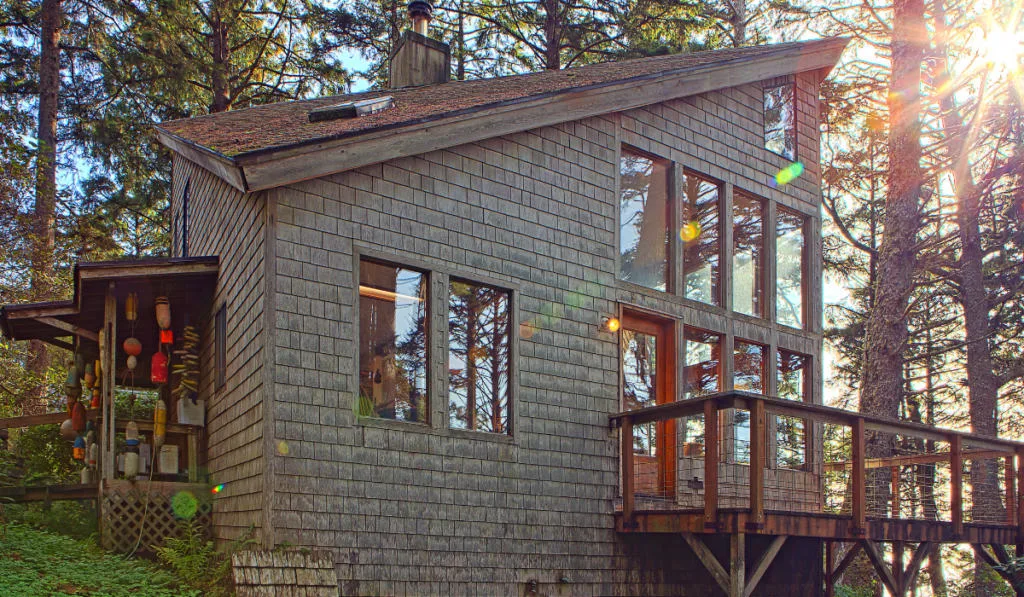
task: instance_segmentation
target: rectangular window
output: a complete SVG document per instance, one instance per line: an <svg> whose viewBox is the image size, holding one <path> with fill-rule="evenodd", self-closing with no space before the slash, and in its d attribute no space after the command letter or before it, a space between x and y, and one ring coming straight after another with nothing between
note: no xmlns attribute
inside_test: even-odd
<svg viewBox="0 0 1024 597"><path fill-rule="evenodd" d="M743 192L737 191L734 196L733 211L733 310L739 313L763 318L763 267L764 241L763 200Z"/></svg>
<svg viewBox="0 0 1024 597"><path fill-rule="evenodd" d="M620 338L623 375L623 408L628 411L653 406L657 403L657 336L627 329L622 329ZM651 456L656 456L655 426L652 422L634 426L634 453Z"/></svg>
<svg viewBox="0 0 1024 597"><path fill-rule="evenodd" d="M718 184L688 172L684 174L683 187L683 221L680 237L684 244L683 252L684 296L689 299L713 305L720 305L720 294L719 263L720 255L719 208L720 188Z"/></svg>
<svg viewBox="0 0 1024 597"><path fill-rule="evenodd" d="M776 296L776 321L781 324L796 328L803 328L805 306L803 282L805 267L805 219L800 214L780 207L778 211L778 219L776 227L776 273L777 277Z"/></svg>
<svg viewBox="0 0 1024 597"><path fill-rule="evenodd" d="M224 387L226 379L226 306L222 305L218 310L215 315L215 386L218 390Z"/></svg>
<svg viewBox="0 0 1024 597"><path fill-rule="evenodd" d="M360 262L359 281L359 384L358 415L365 417L373 417L425 423L428 415L427 392L428 349L428 276L424 272L364 258Z"/></svg>
<svg viewBox="0 0 1024 597"><path fill-rule="evenodd" d="M721 354L722 338L720 334L705 331L693 328L686 327L684 331L685 373L685 398L694 398L722 391L721 374Z"/></svg>
<svg viewBox="0 0 1024 597"><path fill-rule="evenodd" d="M449 379L449 424L451 428L506 434L510 432L509 421L511 366L511 292L491 286L452 279L449 290L449 355L448 359Z"/></svg>
<svg viewBox="0 0 1024 597"><path fill-rule="evenodd" d="M735 390L765 394L765 347L759 344L736 339L734 345L734 379L733 386ZM733 454L734 462L743 463L750 463L750 412L745 410L733 410L732 414L733 418Z"/></svg>
<svg viewBox="0 0 1024 597"><path fill-rule="evenodd" d="M669 213L670 204L669 195L670 171L669 162L648 157L627 149L623 148L620 163L619 181L620 187L620 279L664 292L668 286Z"/></svg>
<svg viewBox="0 0 1024 597"><path fill-rule="evenodd" d="M803 469L807 462L807 422L803 419L792 417L777 416L776 421L776 443L777 447L776 460L779 467L789 469ZM778 353L777 374L777 394L780 399L806 401L808 397L810 357L790 351L780 349Z"/></svg>
<svg viewBox="0 0 1024 597"><path fill-rule="evenodd" d="M770 151L784 157L790 161L796 161L796 131L795 86L792 82L781 85L768 87L763 90L764 138L764 147Z"/></svg>

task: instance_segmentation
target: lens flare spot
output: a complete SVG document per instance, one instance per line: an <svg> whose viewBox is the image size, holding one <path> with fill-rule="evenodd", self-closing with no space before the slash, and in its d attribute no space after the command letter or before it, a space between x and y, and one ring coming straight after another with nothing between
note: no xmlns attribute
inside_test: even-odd
<svg viewBox="0 0 1024 597"><path fill-rule="evenodd" d="M282 440L277 443L277 451L279 455L286 456L288 455L290 450L289 446L287 442Z"/></svg>
<svg viewBox="0 0 1024 597"><path fill-rule="evenodd" d="M184 519L192 519L196 514L199 506L198 501L194 495L188 491L180 491L173 495L171 501L171 508L177 518Z"/></svg>
<svg viewBox="0 0 1024 597"><path fill-rule="evenodd" d="M617 332L621 327L621 323L619 319L615 317L610 317L605 320L605 328L610 332Z"/></svg>
<svg viewBox="0 0 1024 597"><path fill-rule="evenodd" d="M225 484L219 484L211 488L211 493L216 494L222 493L225 487Z"/></svg>
<svg viewBox="0 0 1024 597"><path fill-rule="evenodd" d="M683 225L680 231L680 238L685 242L691 242L695 240L700 236L702 229L699 223L700 222L692 221Z"/></svg>
<svg viewBox="0 0 1024 597"><path fill-rule="evenodd" d="M519 327L519 333L521 338L526 339L531 339L536 332L536 328L532 322L522 322Z"/></svg>
<svg viewBox="0 0 1024 597"><path fill-rule="evenodd" d="M789 184L801 176L804 171L804 165L800 162L795 162L781 170L776 174L775 179L776 184L780 186Z"/></svg>

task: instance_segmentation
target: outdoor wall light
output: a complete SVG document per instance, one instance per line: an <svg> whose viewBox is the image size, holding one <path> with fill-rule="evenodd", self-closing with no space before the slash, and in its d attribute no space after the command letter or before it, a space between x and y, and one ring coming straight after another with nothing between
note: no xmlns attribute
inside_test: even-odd
<svg viewBox="0 0 1024 597"><path fill-rule="evenodd" d="M608 331L613 333L618 331L621 326L620 320L616 317L609 317L604 320L603 327Z"/></svg>

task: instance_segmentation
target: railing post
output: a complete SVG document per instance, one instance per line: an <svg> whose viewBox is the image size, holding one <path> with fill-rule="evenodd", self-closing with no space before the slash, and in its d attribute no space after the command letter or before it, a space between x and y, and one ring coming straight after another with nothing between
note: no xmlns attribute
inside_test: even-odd
<svg viewBox="0 0 1024 597"><path fill-rule="evenodd" d="M863 418L858 417L853 420L851 449L852 463L851 479L852 489L852 525L854 534L864 534L866 530L865 477L865 427Z"/></svg>
<svg viewBox="0 0 1024 597"><path fill-rule="evenodd" d="M1016 465L1017 483L1017 506L1016 510L1017 518L1017 547L1016 554L1024 554L1024 447L1017 447L1016 454L1017 461Z"/></svg>
<svg viewBox="0 0 1024 597"><path fill-rule="evenodd" d="M754 529L762 529L764 524L764 483L766 460L766 419L764 402L759 399L749 398L750 414L750 522Z"/></svg>
<svg viewBox="0 0 1024 597"><path fill-rule="evenodd" d="M901 498L899 489L900 475L900 466L892 466L890 470L891 495L892 513L892 518L899 518L901 503Z"/></svg>
<svg viewBox="0 0 1024 597"><path fill-rule="evenodd" d="M631 415L626 415L621 418L620 437L621 462L622 474L622 501L623 529L632 528L633 522L634 500L634 464L633 441L633 423Z"/></svg>
<svg viewBox="0 0 1024 597"><path fill-rule="evenodd" d="M961 536L963 532L963 515L962 438L958 435L952 435L950 439L951 488L951 510L952 530L955 537Z"/></svg>
<svg viewBox="0 0 1024 597"><path fill-rule="evenodd" d="M1014 458L1014 454L1007 454L1004 458L1004 470L1005 496L1006 520L1008 525L1012 526L1016 525L1017 517L1016 510L1017 506L1016 479L1016 472Z"/></svg>
<svg viewBox="0 0 1024 597"><path fill-rule="evenodd" d="M719 441L718 406L715 400L707 400L704 404L704 425L705 429L704 456L704 520L705 528L717 528Z"/></svg>

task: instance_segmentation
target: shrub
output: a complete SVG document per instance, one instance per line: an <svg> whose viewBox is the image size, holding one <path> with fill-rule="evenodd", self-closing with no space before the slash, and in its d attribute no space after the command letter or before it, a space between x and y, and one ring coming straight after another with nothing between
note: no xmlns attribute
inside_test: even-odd
<svg viewBox="0 0 1024 597"><path fill-rule="evenodd" d="M231 553L255 543L252 537L252 529L230 545L227 550L221 552L217 551L214 542L208 539L201 525L193 520L181 521L182 534L181 538L168 538L163 547L154 547L158 560L168 566L182 582L210 597L226 597L232 594Z"/></svg>

